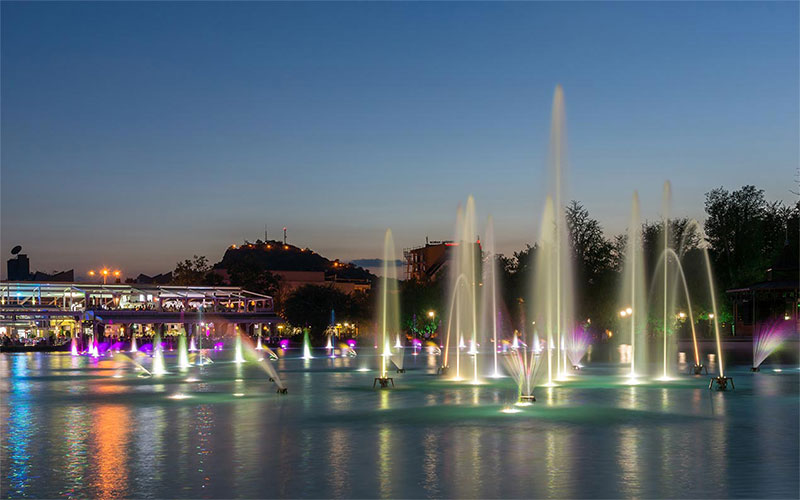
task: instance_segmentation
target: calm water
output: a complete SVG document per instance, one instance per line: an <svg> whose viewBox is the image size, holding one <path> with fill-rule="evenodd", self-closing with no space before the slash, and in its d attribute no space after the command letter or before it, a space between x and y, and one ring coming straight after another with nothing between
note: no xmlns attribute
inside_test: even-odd
<svg viewBox="0 0 800 500"><path fill-rule="evenodd" d="M375 373L354 370L375 358L301 360L285 358L275 362L290 389L287 396L278 395L257 361L241 366L224 361L231 353L222 353L215 364L156 379L138 377L133 369L111 360L98 361L61 354L0 355L2 383L0 484L3 497L346 497L550 497L573 498L598 497L799 497L799 372L795 366L751 375L745 367L729 369L736 382L736 392L719 393L706 390L708 378L683 376L674 382L621 386L622 365L591 365L566 386L535 390L539 401L516 415L499 412L516 397L509 378L478 386L460 385L432 376L437 360L427 355L407 356L407 374L395 375L397 388L383 391L371 389ZM178 393L191 396L188 400L168 398Z"/></svg>

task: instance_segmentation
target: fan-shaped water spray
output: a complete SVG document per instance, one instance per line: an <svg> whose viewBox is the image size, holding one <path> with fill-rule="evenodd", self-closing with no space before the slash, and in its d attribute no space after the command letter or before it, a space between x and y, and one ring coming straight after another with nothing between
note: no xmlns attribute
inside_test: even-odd
<svg viewBox="0 0 800 500"><path fill-rule="evenodd" d="M541 374L542 356L531 349L518 349L509 351L502 356L507 370L511 377L516 383L518 391L518 403L526 403L535 401L535 397L533 391Z"/></svg>
<svg viewBox="0 0 800 500"><path fill-rule="evenodd" d="M580 368L581 362L591 343L591 336L587 329L583 326L574 327L567 336L565 346L569 360L573 368Z"/></svg>
<svg viewBox="0 0 800 500"><path fill-rule="evenodd" d="M753 370L757 370L767 357L777 350L791 335L792 330L790 325L786 321L774 320L759 325L755 330L753 337Z"/></svg>

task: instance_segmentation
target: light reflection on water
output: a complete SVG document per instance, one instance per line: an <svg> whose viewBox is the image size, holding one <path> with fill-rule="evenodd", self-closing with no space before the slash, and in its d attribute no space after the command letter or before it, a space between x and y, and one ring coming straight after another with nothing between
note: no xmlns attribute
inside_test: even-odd
<svg viewBox="0 0 800 500"><path fill-rule="evenodd" d="M414 357L406 374L394 374L396 390L371 389L374 374L354 371L365 359L280 359L290 393L279 397L258 366L219 362L158 379L142 379L125 366L121 380L110 377L121 369L111 360L90 360L57 355L0 355L3 404L0 408L2 490L7 497L335 497L339 498L454 497L745 497L796 496L798 485L798 374L754 374L732 367L738 392L721 393L706 390L708 378L683 376L674 381L625 386L622 365L591 365L560 387L536 389L538 402L516 414L500 414L501 407L512 402L516 391L510 378L489 381L479 386L445 381L431 375L437 364ZM189 400L171 400L166 396L179 392L193 395ZM197 377L201 382L186 384L186 377Z"/></svg>

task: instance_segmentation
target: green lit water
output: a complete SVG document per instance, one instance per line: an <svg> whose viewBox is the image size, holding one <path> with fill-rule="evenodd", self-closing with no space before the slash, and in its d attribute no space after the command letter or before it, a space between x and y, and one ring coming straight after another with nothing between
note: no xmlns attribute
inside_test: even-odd
<svg viewBox="0 0 800 500"><path fill-rule="evenodd" d="M376 372L355 371L374 356L332 360L315 351L313 360L302 360L296 349L275 363L290 394L279 395L258 363L233 364L233 351L217 353L215 363L178 372L174 353L165 353L170 374L160 378L139 378L131 365L64 354L0 354L2 405L0 410L2 498L43 497L229 498L234 497L339 497L343 498L500 497L680 497L684 498L757 497L798 498L799 388L800 373L795 366L754 374L733 365L725 374L735 378L736 392L719 393L707 390L708 378L683 376L674 381L623 386L625 365L591 365L562 387L535 390L538 402L513 415L500 412L515 400L516 388L508 377L477 386L453 383L434 376L438 360L425 354L406 357L407 373L395 376L396 389L371 389Z"/></svg>

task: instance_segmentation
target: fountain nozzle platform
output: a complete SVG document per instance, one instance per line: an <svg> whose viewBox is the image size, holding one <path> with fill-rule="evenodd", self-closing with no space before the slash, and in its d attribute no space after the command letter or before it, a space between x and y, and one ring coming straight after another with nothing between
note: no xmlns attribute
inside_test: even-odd
<svg viewBox="0 0 800 500"><path fill-rule="evenodd" d="M288 389L286 388L278 388L277 391L278 394L288 394Z"/></svg>
<svg viewBox="0 0 800 500"><path fill-rule="evenodd" d="M375 388L376 384L380 384L380 388L388 388L388 383L389 385L390 381L393 388L394 386L393 378L389 377L376 377L374 380L373 384L373 388Z"/></svg>
<svg viewBox="0 0 800 500"><path fill-rule="evenodd" d="M581 365L573 365L572 368L575 371L580 371L582 369Z"/></svg>
<svg viewBox="0 0 800 500"><path fill-rule="evenodd" d="M442 375L447 375L449 368L448 366L442 366L437 369L437 374Z"/></svg>
<svg viewBox="0 0 800 500"><path fill-rule="evenodd" d="M691 372L695 375L701 375L704 370L707 375L708 373L707 368L703 365L702 364L698 365L696 364L690 368Z"/></svg>
<svg viewBox="0 0 800 500"><path fill-rule="evenodd" d="M760 367L756 366L752 366L754 367L751 367L751 371L754 372L760 372Z"/></svg>
<svg viewBox="0 0 800 500"><path fill-rule="evenodd" d="M709 391L713 386L716 381L716 390L723 391L727 390L728 382L730 381L731 386L735 391L735 386L733 382L733 377L717 376L719 377L711 377L709 385Z"/></svg>
<svg viewBox="0 0 800 500"><path fill-rule="evenodd" d="M520 402L534 402L536 401L536 397L532 394L530 395L524 395L520 396Z"/></svg>
<svg viewBox="0 0 800 500"><path fill-rule="evenodd" d="M396 373L400 374L401 373L405 373L406 371L406 369L404 368L398 368L396 371Z"/></svg>

